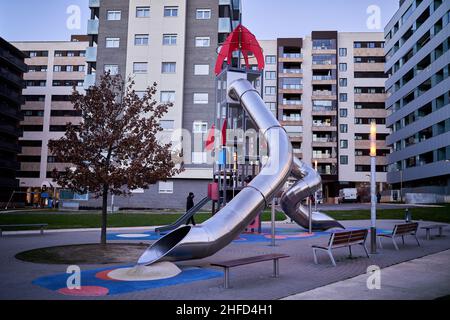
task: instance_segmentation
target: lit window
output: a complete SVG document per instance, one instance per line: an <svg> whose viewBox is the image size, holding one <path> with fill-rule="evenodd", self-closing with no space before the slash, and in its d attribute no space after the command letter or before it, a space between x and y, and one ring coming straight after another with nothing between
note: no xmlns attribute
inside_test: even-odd
<svg viewBox="0 0 450 320"><path fill-rule="evenodd" d="M136 10L136 17L140 18L149 17L150 15L150 7L137 7Z"/></svg>
<svg viewBox="0 0 450 320"><path fill-rule="evenodd" d="M265 89L265 94L269 96L277 95L276 94L276 87L274 86L266 86Z"/></svg>
<svg viewBox="0 0 450 320"><path fill-rule="evenodd" d="M133 43L137 46L147 46L149 42L149 35L147 34L137 34L139 35L135 35L135 43Z"/></svg>
<svg viewBox="0 0 450 320"><path fill-rule="evenodd" d="M194 93L193 98L194 105L195 104L208 104L209 100L209 96L208 93Z"/></svg>
<svg viewBox="0 0 450 320"><path fill-rule="evenodd" d="M345 72L346 70L347 72L347 64L345 63L340 63L339 66L339 71Z"/></svg>
<svg viewBox="0 0 450 320"><path fill-rule="evenodd" d="M119 48L120 42L120 38L106 38L106 47L109 48Z"/></svg>
<svg viewBox="0 0 450 320"><path fill-rule="evenodd" d="M196 19L203 20L207 19L211 19L211 10L209 9L197 9L196 12Z"/></svg>
<svg viewBox="0 0 450 320"><path fill-rule="evenodd" d="M209 75L209 65L207 64L195 64L194 67L194 74L197 75Z"/></svg>
<svg viewBox="0 0 450 320"><path fill-rule="evenodd" d="M175 73L176 71L176 62L163 62L162 65L162 73Z"/></svg>
<svg viewBox="0 0 450 320"><path fill-rule="evenodd" d="M177 17L178 15L178 7L164 7L164 17Z"/></svg>
<svg viewBox="0 0 450 320"><path fill-rule="evenodd" d="M174 103L175 101L175 91L162 91L161 94L161 103Z"/></svg>
<svg viewBox="0 0 450 320"><path fill-rule="evenodd" d="M274 71L266 71L265 74L265 79L268 80L276 80L276 72Z"/></svg>
<svg viewBox="0 0 450 320"><path fill-rule="evenodd" d="M198 47L209 47L210 45L210 37L196 37L195 40L195 46Z"/></svg>
<svg viewBox="0 0 450 320"><path fill-rule="evenodd" d="M348 156L340 156L340 164L344 165L348 165Z"/></svg>
<svg viewBox="0 0 450 320"><path fill-rule="evenodd" d="M343 149L347 149L348 147L348 140L340 140L340 148Z"/></svg>
<svg viewBox="0 0 450 320"><path fill-rule="evenodd" d="M266 55L266 64L276 64L276 56L272 55L268 55L267 57Z"/></svg>
<svg viewBox="0 0 450 320"><path fill-rule="evenodd" d="M177 43L177 35L175 34L164 34L163 37L163 45L176 45Z"/></svg>
<svg viewBox="0 0 450 320"><path fill-rule="evenodd" d="M107 13L107 20L114 21L115 21L121 20L121 11L108 10Z"/></svg>
<svg viewBox="0 0 450 320"><path fill-rule="evenodd" d="M144 62L136 62L134 63L133 64L133 73L143 74L148 72L148 63Z"/></svg>
<svg viewBox="0 0 450 320"><path fill-rule="evenodd" d="M339 51L339 56L342 57L346 57L347 55L347 48L340 48Z"/></svg>
<svg viewBox="0 0 450 320"><path fill-rule="evenodd" d="M206 122L201 122L197 121L193 123L193 133L197 133L206 134L208 130L208 123Z"/></svg>
<svg viewBox="0 0 450 320"><path fill-rule="evenodd" d="M169 181L163 182L164 181L160 181L158 184L159 193L162 194L172 194L173 192L173 182Z"/></svg>
<svg viewBox="0 0 450 320"><path fill-rule="evenodd" d="M117 75L119 72L119 66L117 65L105 65L104 68L104 72L109 72L111 76L112 75Z"/></svg>

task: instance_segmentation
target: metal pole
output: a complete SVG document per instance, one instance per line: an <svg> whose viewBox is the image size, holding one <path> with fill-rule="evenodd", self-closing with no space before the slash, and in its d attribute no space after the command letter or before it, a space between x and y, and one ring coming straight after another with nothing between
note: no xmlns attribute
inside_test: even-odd
<svg viewBox="0 0 450 320"><path fill-rule="evenodd" d="M317 212L317 191L316 189L314 196L315 202L314 200L315 206L315 210L313 211ZM319 161L315 160L315 171L318 172L318 162Z"/></svg>
<svg viewBox="0 0 450 320"><path fill-rule="evenodd" d="M272 199L271 216L271 246L276 246L275 241L275 198Z"/></svg>
<svg viewBox="0 0 450 320"><path fill-rule="evenodd" d="M309 234L312 234L312 206L311 197L308 198L309 204Z"/></svg>
<svg viewBox="0 0 450 320"><path fill-rule="evenodd" d="M370 180L371 188L371 254L377 254L376 239L376 205L377 201L376 194L376 123L372 121L371 128L370 136L371 146L370 150L371 162L371 182Z"/></svg>

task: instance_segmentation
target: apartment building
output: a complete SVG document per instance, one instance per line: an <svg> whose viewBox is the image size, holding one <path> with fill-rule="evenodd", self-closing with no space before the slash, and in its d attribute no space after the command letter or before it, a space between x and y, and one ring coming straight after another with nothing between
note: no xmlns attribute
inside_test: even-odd
<svg viewBox="0 0 450 320"><path fill-rule="evenodd" d="M214 69L219 46L223 43L228 35L241 21L241 4L239 0L106 0L90 0L91 17L88 23L89 46L86 50L86 58L88 66L85 84L86 89L95 83L105 71L115 74L119 74L124 78L132 77L135 82L135 88L138 93L143 93L146 88L156 82L159 90L157 100L164 102L172 102L173 106L161 122L164 129L161 139L166 141L171 140L177 150L183 149L186 164L185 171L173 179L165 182L160 182L146 190L135 190L132 198L115 197L115 205L122 208L184 208L188 192L194 192L199 200L207 194L207 185L213 177L212 166L207 164L207 154L204 149L205 142L209 128L213 125L216 106L216 87ZM182 140L181 128L192 134L190 139L185 135ZM88 200L86 206L97 206L99 202Z"/></svg>
<svg viewBox="0 0 450 320"><path fill-rule="evenodd" d="M386 48L386 73L390 74L385 86L389 96L386 102L386 107L388 111L387 126L392 129L392 133L387 139L388 144L394 151L388 156L389 170L387 179L394 189L402 191L403 195L410 193L421 194L419 201L442 201L442 197L436 195L450 195L450 75L450 2L442 0L405 0L400 2L400 7L385 28Z"/></svg>
<svg viewBox="0 0 450 320"><path fill-rule="evenodd" d="M0 37L0 203L6 204L13 192L18 190L19 182L16 178L16 173L19 169L19 165L17 155L20 151L18 140L21 135L21 131L19 125L22 116L20 112L20 106L23 102L22 91L25 87L23 79L23 75L28 68L24 62L25 57L23 53L4 39Z"/></svg>
<svg viewBox="0 0 450 320"><path fill-rule="evenodd" d="M59 163L57 159L50 154L47 146L49 141L58 139L64 135L68 121L74 124L80 121L80 115L73 108L70 98L74 84L79 92L84 92L83 84L86 71L85 50L88 45L87 38L82 36L72 36L71 41L16 42L12 43L26 55L25 63L28 67L28 72L23 76L27 87L23 92L24 102L21 108L23 119L20 123L23 134L19 142L22 150L18 157L20 164L20 170L18 174L21 190L29 192L40 192L45 185L51 195L57 186L52 181L51 173L54 168L63 171L68 165L64 163ZM39 194L28 194L27 203L40 203Z"/></svg>
<svg viewBox="0 0 450 320"><path fill-rule="evenodd" d="M280 38L276 40L261 41L266 61L266 68L264 74L264 99L270 109L274 111L290 136L295 156L314 166L321 173L323 182L323 197L333 202L341 188L352 187L360 188L362 193L369 187L370 173L369 141L370 123L376 120L378 147L377 172L378 187L380 191L386 188L386 155L390 152L384 141L389 132L385 125L386 112L384 102L386 97L384 85L386 78L384 71L384 41L382 33L350 33L331 31L313 31L310 36L303 38Z"/></svg>

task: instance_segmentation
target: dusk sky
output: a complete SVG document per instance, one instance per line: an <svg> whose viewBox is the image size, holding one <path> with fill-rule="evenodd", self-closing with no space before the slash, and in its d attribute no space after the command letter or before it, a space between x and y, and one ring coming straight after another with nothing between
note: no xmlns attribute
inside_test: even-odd
<svg viewBox="0 0 450 320"><path fill-rule="evenodd" d="M398 7L398 0L262 0L243 0L243 23L260 39L273 39L279 37L302 37L309 34L313 30L364 31L382 31ZM71 34L82 34L86 32L86 26L89 15L88 0L16 0L12 1L0 0L0 36L10 41L53 40L68 40ZM369 16L366 12L370 5L377 5L381 10L381 30L367 29L366 22ZM80 29L67 29L66 22L69 16L66 12L70 5L77 5L81 10L81 22Z"/></svg>

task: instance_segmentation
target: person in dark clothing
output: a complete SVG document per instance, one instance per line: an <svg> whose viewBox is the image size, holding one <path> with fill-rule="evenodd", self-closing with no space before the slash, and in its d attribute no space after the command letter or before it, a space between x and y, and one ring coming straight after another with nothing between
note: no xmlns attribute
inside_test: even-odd
<svg viewBox="0 0 450 320"><path fill-rule="evenodd" d="M186 212L187 212L194 207L194 202L193 200L195 196L194 193L190 192L187 198L186 208ZM186 223L186 225L189 225L190 223L195 226L196 225L193 214L188 220Z"/></svg>
<svg viewBox="0 0 450 320"><path fill-rule="evenodd" d="M377 202L380 203L381 203L381 194L379 191L377 194Z"/></svg>

